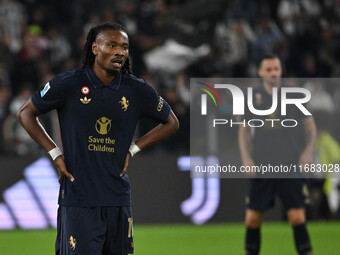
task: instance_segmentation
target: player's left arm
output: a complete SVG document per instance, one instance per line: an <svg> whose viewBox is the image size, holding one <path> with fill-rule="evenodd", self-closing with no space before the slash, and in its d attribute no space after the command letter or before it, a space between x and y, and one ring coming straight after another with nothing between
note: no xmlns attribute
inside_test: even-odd
<svg viewBox="0 0 340 255"><path fill-rule="evenodd" d="M307 164L311 164L313 160L313 156L314 146L316 139L317 134L315 122L313 117L308 117L303 120L304 129L306 138L306 145L304 150L300 157L299 162L299 164L303 165Z"/></svg>
<svg viewBox="0 0 340 255"><path fill-rule="evenodd" d="M171 109L169 116L167 120L164 124L159 124L143 136L136 141L135 144L142 150L148 147L156 144L164 140L179 129L179 123L177 118ZM131 155L128 151L125 161L123 169L120 175L123 176L126 172Z"/></svg>

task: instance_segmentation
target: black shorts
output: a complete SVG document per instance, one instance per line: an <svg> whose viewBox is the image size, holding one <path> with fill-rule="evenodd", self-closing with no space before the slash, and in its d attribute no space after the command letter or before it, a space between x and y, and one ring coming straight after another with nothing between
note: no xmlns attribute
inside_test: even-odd
<svg viewBox="0 0 340 255"><path fill-rule="evenodd" d="M300 208L308 206L312 203L308 185L306 179L252 179L249 181L248 192L246 199L246 204L247 208L259 211L264 211L269 208L273 206L275 201L275 196L277 195L281 201L286 211L290 209L296 208Z"/></svg>
<svg viewBox="0 0 340 255"><path fill-rule="evenodd" d="M58 212L57 237L55 251L56 249L56 255L110 255L133 254L133 236L132 215L130 207L85 207L59 206Z"/></svg>

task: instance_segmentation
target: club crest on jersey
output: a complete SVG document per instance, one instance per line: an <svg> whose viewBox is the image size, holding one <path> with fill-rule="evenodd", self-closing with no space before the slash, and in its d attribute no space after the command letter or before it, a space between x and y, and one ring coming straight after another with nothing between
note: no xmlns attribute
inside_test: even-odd
<svg viewBox="0 0 340 255"><path fill-rule="evenodd" d="M120 108L125 111L126 111L129 105L129 100L125 99L127 98L123 96L119 102L120 103L122 107Z"/></svg>
<svg viewBox="0 0 340 255"><path fill-rule="evenodd" d="M76 242L77 243L75 238L72 236L70 236L69 241L70 246L72 250L75 250L76 246Z"/></svg>
<svg viewBox="0 0 340 255"><path fill-rule="evenodd" d="M47 93L50 88L50 86L49 81L45 86L40 92L41 97L44 97L46 93Z"/></svg>
<svg viewBox="0 0 340 255"><path fill-rule="evenodd" d="M88 104L91 100L91 98L88 99L86 96L84 98L80 98L80 101L84 104Z"/></svg>
<svg viewBox="0 0 340 255"><path fill-rule="evenodd" d="M86 95L90 92L89 88L85 86L83 88L82 86L81 92Z"/></svg>

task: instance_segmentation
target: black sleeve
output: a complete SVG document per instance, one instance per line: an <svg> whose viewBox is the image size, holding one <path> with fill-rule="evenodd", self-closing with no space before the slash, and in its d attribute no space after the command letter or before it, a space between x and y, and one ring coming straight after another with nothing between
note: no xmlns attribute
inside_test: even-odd
<svg viewBox="0 0 340 255"><path fill-rule="evenodd" d="M41 113L45 113L58 108L62 106L64 101L65 95L65 82L58 76L57 76L49 82L43 87L39 89L32 95L31 100L33 104L38 110Z"/></svg>
<svg viewBox="0 0 340 255"><path fill-rule="evenodd" d="M158 94L154 88L149 83L145 82L145 84L142 91L144 92L139 95L138 95L140 99L139 102L140 102L139 109L141 118L142 117L147 117L161 123L165 123L167 120L169 116L171 108L167 102L160 96Z"/></svg>

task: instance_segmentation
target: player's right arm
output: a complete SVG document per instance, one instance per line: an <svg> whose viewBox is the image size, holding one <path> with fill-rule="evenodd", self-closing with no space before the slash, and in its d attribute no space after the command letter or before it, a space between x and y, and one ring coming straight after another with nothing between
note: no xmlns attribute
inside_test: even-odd
<svg viewBox="0 0 340 255"><path fill-rule="evenodd" d="M33 104L30 99L23 104L17 113L17 117L22 126L23 126L29 135L42 147L48 152L57 146L47 133L44 128L39 122L38 117L40 113ZM57 167L59 175L59 182L64 174L73 182L74 178L67 170L65 162L63 155L59 155L54 161Z"/></svg>
<svg viewBox="0 0 340 255"><path fill-rule="evenodd" d="M244 126L240 125L239 130L238 137L239 145L241 156L242 164L245 166L254 166L255 164L250 154L251 143L250 130L248 126Z"/></svg>

